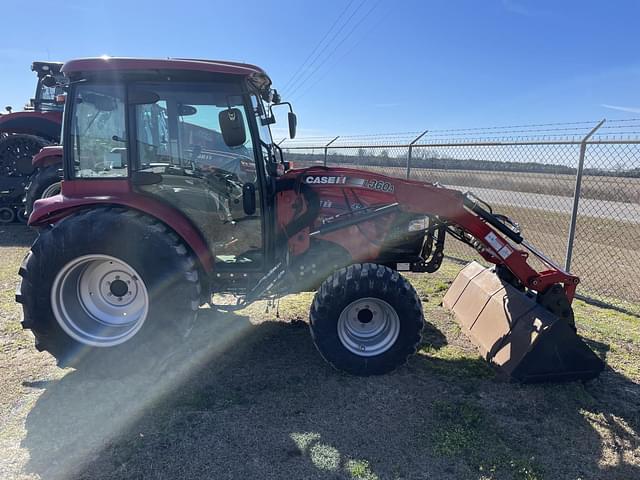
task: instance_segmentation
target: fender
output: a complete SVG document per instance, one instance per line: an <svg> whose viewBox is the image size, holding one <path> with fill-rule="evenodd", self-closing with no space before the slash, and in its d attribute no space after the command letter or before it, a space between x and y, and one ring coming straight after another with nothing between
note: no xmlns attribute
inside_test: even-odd
<svg viewBox="0 0 640 480"><path fill-rule="evenodd" d="M41 149L37 154L33 156L32 161L32 166L35 168L43 168L51 165L58 164L62 167L63 147L57 145L55 146L47 146Z"/></svg>
<svg viewBox="0 0 640 480"><path fill-rule="evenodd" d="M27 111L23 112L17 112L0 116L0 133L11 133L37 135L52 141L58 142L60 138L62 121L62 112L56 111L38 112Z"/></svg>
<svg viewBox="0 0 640 480"><path fill-rule="evenodd" d="M177 233L187 244L197 257L205 273L212 273L214 261L205 239L189 219L170 205L132 190L127 180L100 180L69 180L63 181L61 194L44 199L37 200L34 204L34 209L28 221L28 226L39 227L53 224L85 207L100 205L122 206L142 212L160 221Z"/></svg>

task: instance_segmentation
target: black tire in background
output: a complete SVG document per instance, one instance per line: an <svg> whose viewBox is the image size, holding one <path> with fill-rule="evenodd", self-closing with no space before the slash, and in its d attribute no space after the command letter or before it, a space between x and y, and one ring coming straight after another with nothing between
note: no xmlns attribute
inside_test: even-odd
<svg viewBox="0 0 640 480"><path fill-rule="evenodd" d="M62 181L61 165L55 164L39 168L31 175L30 180L26 188L25 201L26 214L29 216L33 210L33 203L37 200L51 196L58 193L59 189L54 192L54 186Z"/></svg>
<svg viewBox="0 0 640 480"><path fill-rule="evenodd" d="M12 223L15 219L16 217L16 213L14 209L10 207L0 207L0 225Z"/></svg>
<svg viewBox="0 0 640 480"><path fill-rule="evenodd" d="M16 217L19 222L24 224L28 222L29 215L27 214L26 209L25 207L21 207L17 209L16 210Z"/></svg>
<svg viewBox="0 0 640 480"><path fill-rule="evenodd" d="M310 327L313 340L322 357L335 368L356 375L363 376L385 374L406 363L409 357L415 353L420 342L424 321L421 303L415 291L408 281L397 272L383 265L365 263L352 265L337 271L322 283L314 298L310 312ZM395 341L379 354L368 356L357 354L345 346L345 342L341 338L339 320L342 313L348 311L355 302L362 302L363 306L369 301L384 306L399 322L399 329L396 333ZM372 315L368 312L369 321Z"/></svg>
<svg viewBox="0 0 640 480"><path fill-rule="evenodd" d="M19 271L22 280L16 293L16 301L22 304L24 314L23 327L34 332L36 348L41 351L46 350L54 356L61 367L89 368L107 376L131 373L170 354L173 347L183 340L193 326L199 305L200 287L196 261L177 235L160 222L138 212L116 207L102 207L79 212L62 220L50 229L42 231L25 258ZM139 330L126 342L116 346L91 346L75 340L61 326L52 309L52 287L58 273L73 261L89 255L104 255L113 257L131 266L138 273L148 292L148 313ZM126 371L115 371L119 365Z"/></svg>
<svg viewBox="0 0 640 480"><path fill-rule="evenodd" d="M40 151L44 147L52 143L45 139L34 135L14 134L0 139L0 176L26 177L32 174L34 170L32 163L32 157Z"/></svg>

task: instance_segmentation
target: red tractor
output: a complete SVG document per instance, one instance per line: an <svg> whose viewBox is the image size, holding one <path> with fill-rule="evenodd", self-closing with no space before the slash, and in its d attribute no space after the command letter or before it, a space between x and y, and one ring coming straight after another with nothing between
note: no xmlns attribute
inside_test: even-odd
<svg viewBox="0 0 640 480"><path fill-rule="evenodd" d="M59 172L61 165L59 158L57 165L44 173L39 172L34 176L34 172L38 166L32 163L32 158L45 146L59 142L62 122L63 104L58 101L57 96L62 93L62 86L63 76L60 70L62 63L56 62L33 62L31 68L37 74L38 80L35 95L23 112L13 112L10 106L5 107L8 113L0 116L0 223L10 223L17 217L25 222L28 214L23 204L25 189L30 181L42 184L41 188L33 188L31 196L38 195L38 199L52 183L59 183ZM46 79L54 79L48 86ZM46 194L55 194L54 190Z"/></svg>
<svg viewBox="0 0 640 480"><path fill-rule="evenodd" d="M400 270L431 273L440 267L447 235L472 246L494 269L472 264L462 272L444 299L487 358L518 381L592 379L604 365L576 335L571 304L579 278L562 270L524 240L515 224L472 195L430 184L387 177L377 173L340 167L292 169L271 137L269 125L276 122L272 111L277 104L287 106L290 136L295 136L296 118L289 103L281 101L265 71L252 65L206 60L96 58L70 61L63 66L67 93L63 141L64 177L61 194L38 201L28 223L41 231L19 270L22 280L16 296L24 311L23 326L35 334L37 349L49 351L62 364L81 368L85 360L96 357L105 370L111 360L141 346L161 353L188 333L201 305L211 302L213 294L232 293L240 298L238 308L256 300L317 289L310 313L310 332L321 355L334 367L357 375L384 374L405 363L418 347L424 322L420 299ZM547 267L540 272L527 263L531 253Z"/></svg>

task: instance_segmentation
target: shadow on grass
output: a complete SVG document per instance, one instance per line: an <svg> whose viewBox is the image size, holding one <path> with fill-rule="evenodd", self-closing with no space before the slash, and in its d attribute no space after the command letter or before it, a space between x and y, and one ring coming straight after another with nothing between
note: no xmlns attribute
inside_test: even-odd
<svg viewBox="0 0 640 480"><path fill-rule="evenodd" d="M37 232L24 224L18 223L12 223L10 224L0 224L0 247L29 247L34 241L37 236Z"/></svg>
<svg viewBox="0 0 640 480"><path fill-rule="evenodd" d="M638 478L640 470L624 452L636 445L640 422L637 409L627 403L640 399L638 385L611 371L586 388L581 385L525 386L502 383L480 373L489 370L480 359L418 355L397 372L381 377L357 378L334 371L324 363L313 346L305 323L267 322L253 326L247 317L202 310L202 320L190 340L168 363L134 375L102 379L82 371L71 371L58 381L39 380L29 386L45 390L28 414L22 447L29 451L26 471L47 478L358 478L478 478L482 470L491 478ZM445 336L431 325L426 332L427 349L438 352L448 348ZM99 365L96 369L135 370L137 360L123 357L118 365ZM610 450L617 440L624 448ZM603 455L610 466L602 467Z"/></svg>
<svg viewBox="0 0 640 480"><path fill-rule="evenodd" d="M576 295L577 299L581 300L590 305L611 310L628 315L632 316L636 318L640 319L640 314L637 310L633 310L620 305L613 301L607 301L591 297L583 294Z"/></svg>

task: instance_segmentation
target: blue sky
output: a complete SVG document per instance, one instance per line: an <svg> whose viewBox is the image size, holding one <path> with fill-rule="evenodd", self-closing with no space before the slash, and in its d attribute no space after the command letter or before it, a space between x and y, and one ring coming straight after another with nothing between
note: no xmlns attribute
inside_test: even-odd
<svg viewBox="0 0 640 480"><path fill-rule="evenodd" d="M267 70L277 87L282 87L283 98L295 100L300 136L412 131L426 129L640 117L640 1L452 0L325 0L321 2L282 1L175 1L67 0L63 2L24 0L3 4L3 41L0 47L3 101L17 109L33 94L34 78L28 67L33 59L61 60L98 55L161 57L172 56L237 60L258 64ZM316 53L293 82L289 81L317 46ZM37 25L36 33L27 33L28 23Z"/></svg>

